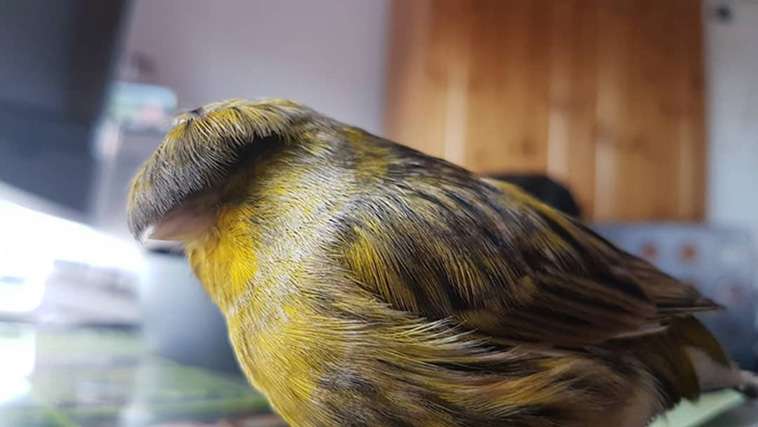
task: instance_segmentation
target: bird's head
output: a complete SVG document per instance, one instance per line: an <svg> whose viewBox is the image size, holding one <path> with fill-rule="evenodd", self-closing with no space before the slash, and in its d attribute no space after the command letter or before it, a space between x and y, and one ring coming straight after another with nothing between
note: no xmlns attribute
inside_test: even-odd
<svg viewBox="0 0 758 427"><path fill-rule="evenodd" d="M267 142L286 144L299 139L302 133L325 118L306 107L291 101L274 99L259 101L231 100L210 104L180 115L160 145L141 167L132 181L128 199L128 225L134 237L142 241L148 238L159 240L188 240L214 224L217 207L223 196L222 187L239 168L242 162Z"/></svg>

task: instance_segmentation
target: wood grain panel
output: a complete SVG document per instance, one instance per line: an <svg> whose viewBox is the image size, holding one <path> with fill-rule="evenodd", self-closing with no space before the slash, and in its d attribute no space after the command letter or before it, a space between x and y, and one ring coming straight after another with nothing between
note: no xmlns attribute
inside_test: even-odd
<svg viewBox="0 0 758 427"><path fill-rule="evenodd" d="M470 75L471 95L469 101L468 138L464 165L481 171L494 172L506 169L512 171L532 171L545 169L547 149L548 98L549 88L545 83L549 78L548 32L543 30L549 26L548 17L541 14L545 1L514 2L506 9L499 0L477 1L472 34L472 45L476 47L470 54L471 70Z"/></svg>
<svg viewBox="0 0 758 427"><path fill-rule="evenodd" d="M385 121L394 139L432 155L446 158L457 163L462 163L463 156L462 148L466 140L465 129L465 98L468 94L466 73L468 68L468 25L470 14L469 3L452 0L420 0L401 3L394 7L390 36L390 57L388 91L388 104Z"/></svg>
<svg viewBox="0 0 758 427"><path fill-rule="evenodd" d="M707 170L705 124L705 66L703 25L692 25L692 22L699 23L702 18L702 10L698 7L692 7L690 0L678 0L678 9L684 14L675 28L676 33L674 37L678 42L675 48L681 78L676 78L677 107L674 111L677 115L677 132L676 139L680 142L678 157L680 163L679 174L677 178L679 191L677 217L684 218L702 219L705 215L705 194L707 194Z"/></svg>
<svg viewBox="0 0 758 427"><path fill-rule="evenodd" d="M596 86L597 76L597 48L596 44L598 28L595 9L580 7L585 0L566 0L552 7L550 48L551 70L548 84L550 88L549 110L547 174L573 189L576 197L588 216L593 214L595 191L595 111L597 100Z"/></svg>
<svg viewBox="0 0 758 427"><path fill-rule="evenodd" d="M700 220L703 215L705 171L702 35L700 9L692 0L534 0L412 1L396 0L394 7L387 117L387 134L400 141L484 173L514 171L545 172L572 187L586 213L600 220Z"/></svg>

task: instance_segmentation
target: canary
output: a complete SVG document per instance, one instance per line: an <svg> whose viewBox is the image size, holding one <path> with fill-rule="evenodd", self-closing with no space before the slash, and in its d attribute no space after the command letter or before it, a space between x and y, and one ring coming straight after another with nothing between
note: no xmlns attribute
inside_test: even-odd
<svg viewBox="0 0 758 427"><path fill-rule="evenodd" d="M225 316L234 350L246 376L286 421L295 426L509 426L525 427L588 426L641 426L682 399L696 399L702 391L731 387L754 391L755 379L732 363L712 335L692 315L719 307L693 289L607 242L579 222L544 205L510 184L482 178L464 169L342 123L290 100L229 100L184 113L133 179L128 204L128 223L135 237L182 241L192 269Z"/></svg>

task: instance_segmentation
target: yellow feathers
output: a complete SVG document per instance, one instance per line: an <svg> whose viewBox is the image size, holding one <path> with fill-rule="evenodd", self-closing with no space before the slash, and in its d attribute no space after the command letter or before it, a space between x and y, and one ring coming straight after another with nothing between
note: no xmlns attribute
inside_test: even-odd
<svg viewBox="0 0 758 427"><path fill-rule="evenodd" d="M147 230L184 241L191 265L212 298L224 312L238 359L251 382L268 396L275 409L291 424L299 426L600 426L613 425L640 426L683 397L695 397L700 392L699 369L689 357L692 347L707 355L704 359L734 373L720 347L691 314L717 305L643 261L617 249L579 223L543 205L512 186L480 178L463 169L333 120L293 102L279 100L252 102L237 100L217 103L184 115L134 179L129 206L129 224L138 238ZM737 374L725 377L723 387L740 385Z"/></svg>

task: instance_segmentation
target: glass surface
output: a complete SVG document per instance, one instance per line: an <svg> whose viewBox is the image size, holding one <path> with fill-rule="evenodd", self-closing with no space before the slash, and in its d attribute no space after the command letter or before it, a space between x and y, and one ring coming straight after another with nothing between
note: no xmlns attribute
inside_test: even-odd
<svg viewBox="0 0 758 427"><path fill-rule="evenodd" d="M126 329L86 328L49 329L21 323L0 323L0 379L0 426L56 427L171 426L209 425L270 426L283 425L270 411L265 399L249 387L244 378L181 364L145 352L139 331Z"/></svg>

